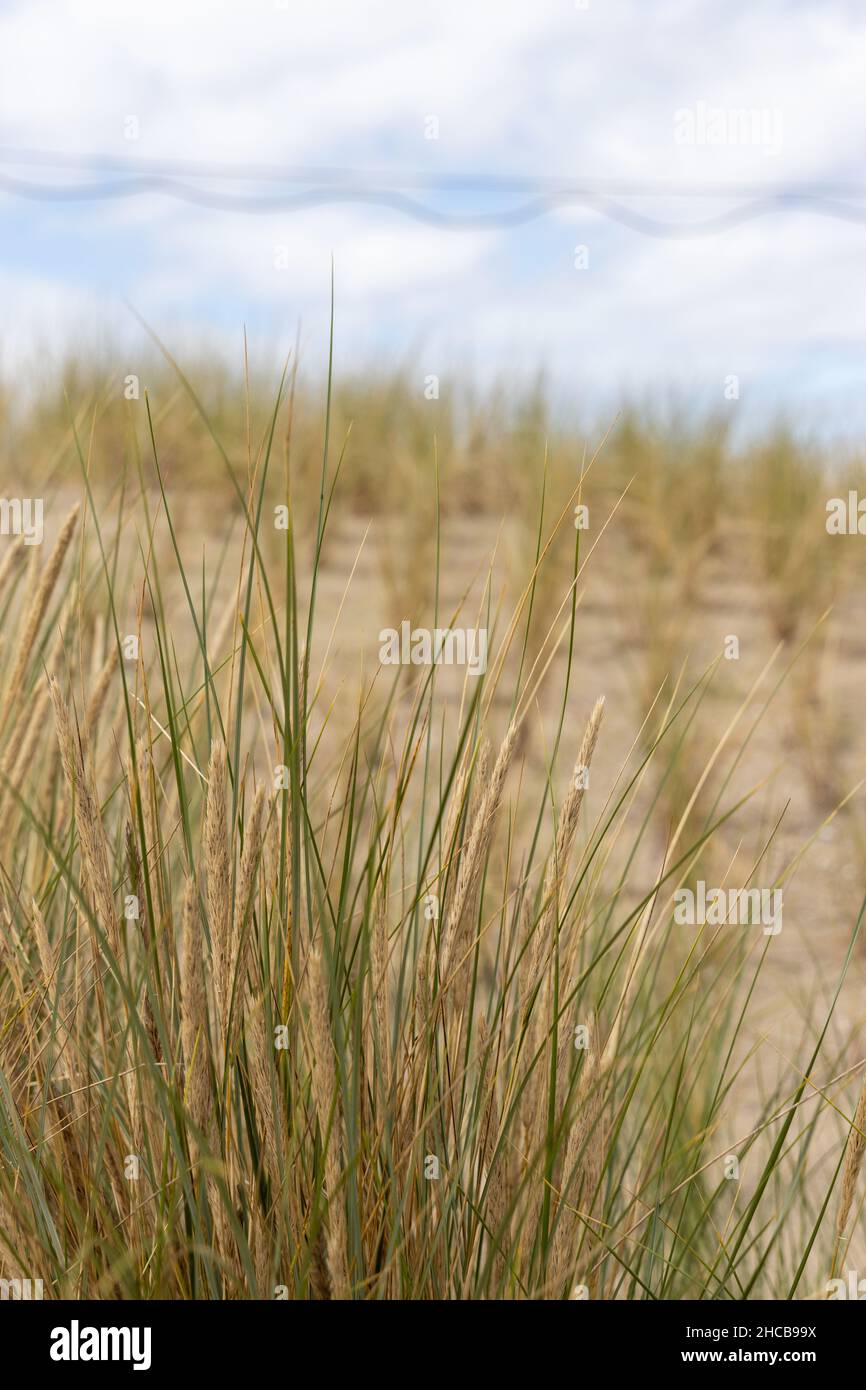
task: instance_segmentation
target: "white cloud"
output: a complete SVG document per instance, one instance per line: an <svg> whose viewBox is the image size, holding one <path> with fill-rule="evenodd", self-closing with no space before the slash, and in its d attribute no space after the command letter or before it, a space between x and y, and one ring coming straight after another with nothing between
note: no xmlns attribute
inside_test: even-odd
<svg viewBox="0 0 866 1390"><path fill-rule="evenodd" d="M225 3L201 0L60 0L49 9L14 0L0 14L0 144L138 158L350 166L360 169L521 173L620 180L851 180L862 165L864 137L858 111L866 77L866 14L858 6L667 0L594 0L585 12L565 0L443 0L434 7L405 5L401 0ZM563 382L580 372L598 387L715 379L722 368L752 374L753 396L774 398L785 378L792 402L808 394L817 380L849 379L866 323L855 296L866 229L798 212L782 213L700 242L654 241L612 226L591 211L571 208L515 230L442 233L388 210L345 204L298 213L258 216L204 210L155 196L126 201L56 206L8 200L3 241L7 291L15 283L15 326L2 329L5 362L39 338L51 303L58 334L82 312L116 332L124 296L161 328L228 333L249 321L265 334L286 335L301 316L319 341L326 328L331 256L335 259L342 350L347 361L424 342L426 354L471 360L480 371L544 364ZM674 138L674 112L698 105L781 112L782 146L772 155L758 144L681 145ZM646 215L693 219L718 210L719 204L697 197L687 201L631 200ZM574 241L591 242L591 271L571 268ZM124 141L122 123L129 114L140 120L140 140ZM431 113L440 121L439 141L424 140L424 120ZM287 246L287 270L274 269L274 246ZM52 178L52 170L17 170L19 176Z"/></svg>

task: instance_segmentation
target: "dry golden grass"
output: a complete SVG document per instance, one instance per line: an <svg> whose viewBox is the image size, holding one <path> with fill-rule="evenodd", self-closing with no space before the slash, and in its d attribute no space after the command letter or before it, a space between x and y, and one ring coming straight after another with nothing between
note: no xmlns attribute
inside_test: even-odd
<svg viewBox="0 0 866 1390"><path fill-rule="evenodd" d="M92 432L43 421L78 453L85 497L64 521L70 483L57 488L56 537L44 563L11 541L0 558L5 665L0 731L0 1278L41 1277L50 1296L206 1298L565 1298L805 1296L841 1266L852 1209L861 1210L865 1089L850 1124L847 1087L860 1081L856 1047L816 990L784 1067L762 1079L750 1022L771 941L757 933L675 923L672 894L700 877L788 884L801 864L801 848L776 851L764 770L735 781L779 683L770 651L749 689L714 707L718 658L698 672L647 643L642 655L656 689L639 694L629 678L605 703L580 643L587 583L609 535L645 576L672 580L684 627L725 528L707 478L725 477L719 440L704 440L702 473L668 477L658 434L629 417L574 479L554 447L545 508L527 503L526 430L486 439L490 457L511 458L501 487L527 528L516 548L530 563L501 593L481 562L483 594L438 623L488 626L491 661L481 678L432 668L353 667L317 623L338 559L331 507L357 511L377 488L368 435L360 435L361 470L345 486L326 450L320 478L310 484L311 424L276 407L246 454L209 447L224 473L226 531L185 536L177 514L210 504L195 485L206 456L197 434L188 477L177 484L161 463L162 431L173 454L182 442L175 398L151 420L155 453L114 490L104 479L105 457L129 426L109 403ZM785 612L804 600L786 565L767 611L788 663L795 658ZM385 444L420 417L400 392L369 405ZM444 434L454 443L452 512L481 506L453 420ZM841 988L860 924L854 913L843 949L827 948L829 976ZM646 446L652 476L638 487L644 519L635 521L626 473ZM435 510L427 536L433 577L418 605L441 592L442 562ZM570 525L576 496L590 501L589 537ZM273 503L290 506L290 530L271 526ZM834 560L832 589L844 594L850 572ZM767 463L755 495L777 498ZM478 438L484 403L473 403L468 437ZM628 738L628 698L643 706ZM270 455L286 439L283 479ZM348 572L330 609L342 615ZM818 540L807 562L825 574ZM698 533L678 549L676 526Z"/></svg>

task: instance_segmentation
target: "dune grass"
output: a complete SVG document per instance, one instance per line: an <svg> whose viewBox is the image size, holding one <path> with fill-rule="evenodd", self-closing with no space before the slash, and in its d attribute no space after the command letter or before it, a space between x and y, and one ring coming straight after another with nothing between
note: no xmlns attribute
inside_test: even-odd
<svg viewBox="0 0 866 1390"><path fill-rule="evenodd" d="M668 574L671 509L677 506L700 558L716 544L719 441L709 446L700 497L669 481L629 490L632 420L606 442L615 462L599 488L597 458L586 456L576 481L551 463L512 611L501 612L487 593L492 655L485 675L465 681L455 716L443 714L439 669L369 667L329 692L316 597L335 507L361 507L375 489L363 466L346 482L352 446L332 421L330 383L316 479L291 377L266 408L250 400L242 442L223 443L219 420L178 369L167 405L143 400L147 429L108 492L103 483L116 422L84 393L57 432L77 460L79 498L45 557L10 540L0 571L4 672L0 734L0 1277L42 1279L48 1297L372 1299L813 1297L841 1264L857 1197L864 1117L825 1011L803 1015L796 1044L801 1071L758 1095L748 1131L731 1132L731 1100L753 1056L745 1028L772 937L673 921L674 892L711 861L718 831L747 811L751 794L735 792L721 727L697 758L688 736L719 673L686 674L666 656L648 680L640 739L615 751L619 772L611 787L597 788L592 762L609 732L604 701L576 710L570 681L579 656L579 594L592 547L570 524L579 497L632 528L636 496L654 568ZM213 489L241 526L240 545L192 564L179 515L189 503L174 422L193 417ZM556 733L539 790L522 773L533 703L555 678ZM426 559L435 619L457 621L440 610L440 523L461 473L444 486L440 474ZM779 688L775 670L740 705L735 720L747 741ZM666 849L648 886L634 871L639 847L662 822ZM582 733L575 769L562 766L562 733L578 719ZM786 550L775 608L784 627L784 580L797 570ZM519 457L507 484L530 514ZM837 973L840 988L861 926L856 919ZM687 598L699 563L690 552L680 596Z"/></svg>

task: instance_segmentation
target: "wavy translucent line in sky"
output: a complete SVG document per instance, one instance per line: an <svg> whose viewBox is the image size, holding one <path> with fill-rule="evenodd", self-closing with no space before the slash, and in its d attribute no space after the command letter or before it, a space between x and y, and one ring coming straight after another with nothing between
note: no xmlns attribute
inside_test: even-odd
<svg viewBox="0 0 866 1390"><path fill-rule="evenodd" d="M0 173L0 190L33 201L69 202L113 200L151 195L168 196L193 205L222 211L259 214L300 211L332 205L352 203L390 210L441 230L502 229L530 223L557 209L572 206L596 212L636 232L655 238L681 240L711 236L751 221L784 211L800 210L860 225L866 224L866 208L822 190L782 189L764 193L752 192L743 203L711 216L685 222L656 218L638 212L606 193L573 185L547 188L509 208L474 212L446 212L394 188L370 186L368 181L350 183L351 171L316 171L307 171L307 179L317 185L299 192L232 193L201 186L171 174L130 172L117 177L67 183L37 181ZM481 193L513 191L520 187L543 187L543 181L445 176L402 175L403 183ZM691 196L731 197L731 189L693 189L680 185L625 185L630 196ZM266 181L299 181L304 171L290 170L262 175ZM47 155L29 162L69 163L81 168L81 163ZM6 158L0 153L0 163L28 162L22 154ZM856 187L844 186L851 197L863 196ZM239 177L235 172L220 177Z"/></svg>

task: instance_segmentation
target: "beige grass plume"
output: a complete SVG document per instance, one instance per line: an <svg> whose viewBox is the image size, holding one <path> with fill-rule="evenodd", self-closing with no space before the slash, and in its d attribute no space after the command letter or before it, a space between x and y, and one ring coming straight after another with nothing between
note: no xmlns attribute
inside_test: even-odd
<svg viewBox="0 0 866 1390"><path fill-rule="evenodd" d="M48 691L43 686L27 704L21 718L15 725L14 736L10 740L2 765L2 773L20 795L28 774L33 767L34 758L40 742L44 737L44 722L48 711L49 699ZM0 785L0 843L5 843L17 804L11 793L5 785Z"/></svg>
<svg viewBox="0 0 866 1390"><path fill-rule="evenodd" d="M48 607L66 554L73 537L79 513L79 507L77 503L67 518L41 575L34 594L25 613L17 647L0 711L0 728L5 724L11 709L20 692L41 625Z"/></svg>
<svg viewBox="0 0 866 1390"><path fill-rule="evenodd" d="M182 940L181 1010L181 1035L184 1066L184 1100L194 1125L202 1134L208 1129L210 1106L208 1072L209 1044L203 934L198 906L195 880L190 875L184 883L181 920Z"/></svg>
<svg viewBox="0 0 866 1390"><path fill-rule="evenodd" d="M495 1072L487 1079L488 1093L482 1123L480 1162L480 1178L487 1196L483 1204L485 1213L484 1223L491 1243L501 1234L505 1216L506 1202L505 1157L498 1142L500 1133L500 1112L497 1100L496 1078ZM493 1260L490 1279L494 1297L507 1271L507 1264L501 1249L497 1247ZM485 1018L482 1014L479 1019L479 1052L483 1060L488 1050L488 1031Z"/></svg>
<svg viewBox="0 0 866 1390"><path fill-rule="evenodd" d="M197 906L195 880L189 876L185 883L182 913L183 956L181 994L181 1026L185 1073L184 1102L198 1133L191 1141L192 1155L196 1162L208 1144L218 1153L220 1146L211 1100L208 1072L210 1045L207 1017L207 993L205 979L203 934ZM214 1175L209 1172L206 1185L216 1236L217 1247L229 1265L235 1269L237 1257L229 1219L219 1185Z"/></svg>
<svg viewBox="0 0 866 1390"><path fill-rule="evenodd" d="M227 765L225 744L219 739L213 743L209 765L205 829L205 859L207 879L206 899L214 970L214 990L221 1040L226 1041L231 997L232 943L231 860L226 811Z"/></svg>
<svg viewBox="0 0 866 1390"><path fill-rule="evenodd" d="M23 558L24 554L24 540L22 536L17 536L11 540L0 565L0 596L1 596L11 576Z"/></svg>
<svg viewBox="0 0 866 1390"><path fill-rule="evenodd" d="M235 896L235 909L230 950L232 968L241 988L245 977L249 935L248 922L252 914L255 897L256 878L263 848L264 830L264 815L267 802L267 791L263 785L256 790L252 809L247 824ZM230 1029L229 1045L237 1032L237 1026L235 1022ZM230 992L231 984L230 978L227 986Z"/></svg>
<svg viewBox="0 0 866 1390"><path fill-rule="evenodd" d="M263 822L267 801L267 789L262 785L257 788L247 826L237 885L235 907L234 946L236 955L243 950L243 940L247 919L251 912L254 898L255 877L259 866L263 843Z"/></svg>
<svg viewBox="0 0 866 1390"><path fill-rule="evenodd" d="M276 1181L279 1174L279 1153L274 1108L272 1083L274 1059L274 1045L267 1029L266 1002L264 997L251 1006L249 1017L249 1039L251 1059L250 1078L263 1141L262 1156L265 1168L272 1180Z"/></svg>
<svg viewBox="0 0 866 1390"><path fill-rule="evenodd" d="M605 701L603 696L597 700L587 723L574 773L561 810L554 848L546 870L542 899L543 903L542 916L534 937L531 965L523 1000L524 1008L540 981L545 959L552 943L552 935L558 923L560 894L567 869L585 791L585 776L591 764L604 715Z"/></svg>
<svg viewBox="0 0 866 1390"><path fill-rule="evenodd" d="M837 1241L842 1241L853 1202L856 1186L866 1144L866 1076L864 1080L848 1140L841 1186L840 1202L837 1215L836 1232Z"/></svg>
<svg viewBox="0 0 866 1390"><path fill-rule="evenodd" d="M325 1185L327 1190L329 1227L326 1248L327 1265L333 1297L339 1300L349 1299L351 1292L348 1271L348 1249L345 1207L341 1187L341 1164L340 1153L343 1140L342 1107L339 1096L323 957L317 949L312 949L307 960L307 983L310 1008L311 1040L311 1072L313 1096L324 1146Z"/></svg>
<svg viewBox="0 0 866 1390"><path fill-rule="evenodd" d="M84 866L93 897L97 920L114 953L118 954L120 942L119 926L113 898L109 849L97 795L85 760L79 730L72 727L67 707L55 677L49 677L49 689L53 706L62 766L70 794L74 800L76 823Z"/></svg>
<svg viewBox="0 0 866 1390"><path fill-rule="evenodd" d="M455 965L461 926L478 882L483 862L492 837L493 827L500 803L505 778L515 746L521 719L515 718L510 725L499 751L487 787L481 789L480 803L472 821L461 857L457 880L443 930L441 975L444 988Z"/></svg>
<svg viewBox="0 0 866 1390"><path fill-rule="evenodd" d="M551 1254L550 1273L552 1285L558 1293L566 1277L571 1281L576 1273L575 1247L582 1243L581 1264L587 1266L597 1245L597 1204L604 1159L604 1128L603 1115L607 1089L608 1073L595 1041L595 1019L591 1016L589 1024L590 1048L587 1052L576 1089L572 1121L566 1146L561 1178L565 1191L561 1200Z"/></svg>

